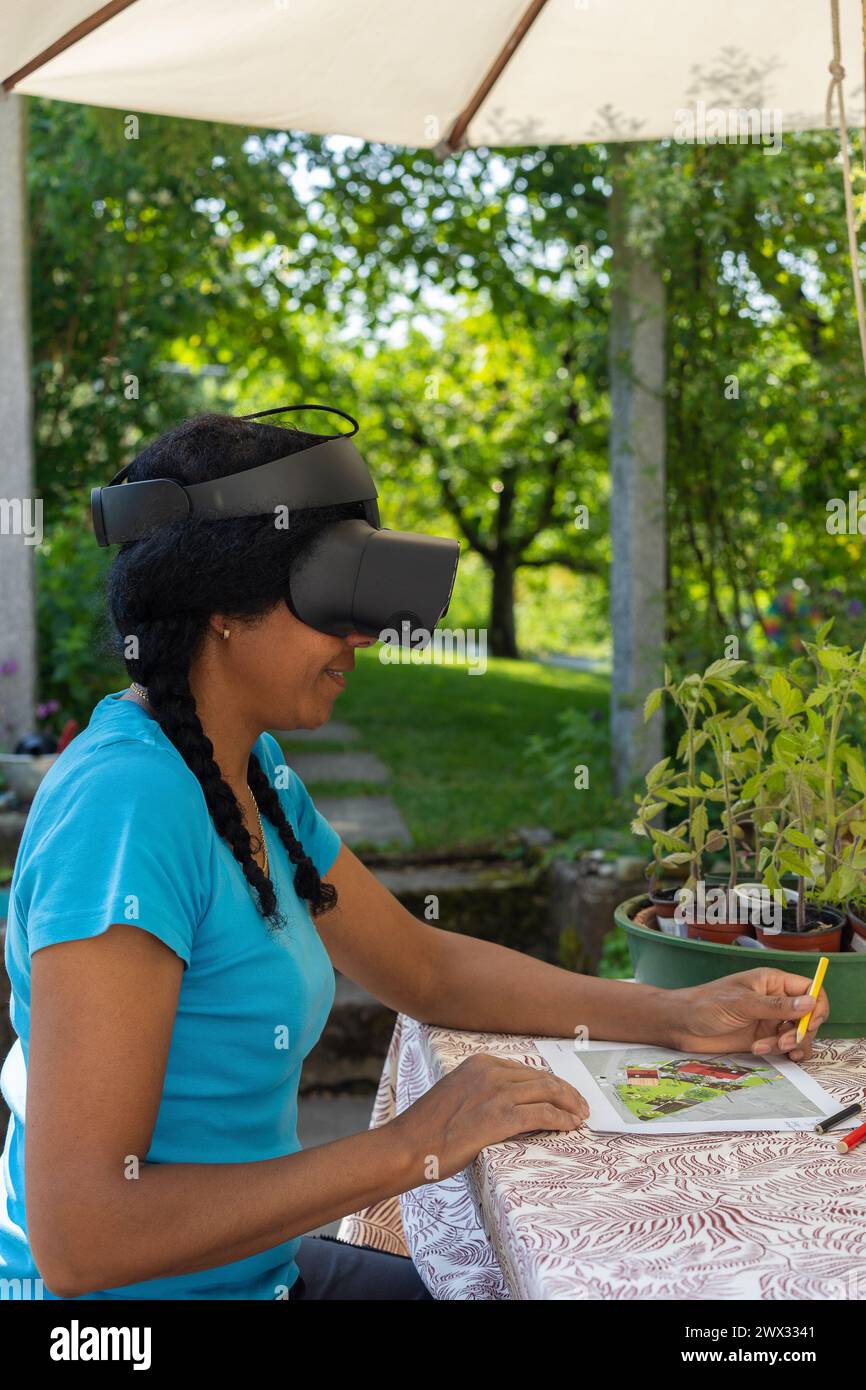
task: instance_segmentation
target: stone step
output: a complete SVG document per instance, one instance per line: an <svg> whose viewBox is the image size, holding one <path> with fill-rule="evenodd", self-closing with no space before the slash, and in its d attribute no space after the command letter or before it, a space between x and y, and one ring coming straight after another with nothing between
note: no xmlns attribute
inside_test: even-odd
<svg viewBox="0 0 866 1390"><path fill-rule="evenodd" d="M305 784L334 782L387 783L389 779L388 769L376 754L364 752L288 753L289 764Z"/></svg>
<svg viewBox="0 0 866 1390"><path fill-rule="evenodd" d="M375 854L369 869L413 915L423 920L433 898L439 917L425 918L446 929L491 940L545 959L556 960L558 937L549 919L544 881L537 869L508 861L381 863ZM300 1085L306 1089L378 1081L396 1016L357 984L337 974L334 1006L319 1042L305 1062ZM317 803L324 814L323 798Z"/></svg>
<svg viewBox="0 0 866 1390"><path fill-rule="evenodd" d="M360 986L338 972L335 981L335 1001L321 1037L304 1062L300 1084L302 1092L326 1087L342 1087L365 1082L373 1085L378 1084L397 1014L382 1004Z"/></svg>
<svg viewBox="0 0 866 1390"><path fill-rule="evenodd" d="M317 808L350 847L362 844L376 846L392 844L410 846L412 839L409 829L390 796L333 797L325 795L316 797L315 802Z"/></svg>
<svg viewBox="0 0 866 1390"><path fill-rule="evenodd" d="M555 960L558 940L549 915L545 877L536 866L520 861L469 861L461 862L370 864L370 870L414 916L446 929L492 941L544 959Z"/></svg>

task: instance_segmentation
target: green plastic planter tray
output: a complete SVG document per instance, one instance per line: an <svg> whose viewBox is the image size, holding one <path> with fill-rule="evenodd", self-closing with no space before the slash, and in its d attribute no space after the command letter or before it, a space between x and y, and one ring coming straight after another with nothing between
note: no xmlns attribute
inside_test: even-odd
<svg viewBox="0 0 866 1390"><path fill-rule="evenodd" d="M780 969L806 976L814 975L820 954L721 945L666 935L656 930L638 925L633 919L635 914L650 903L645 894L624 901L615 911L615 921L626 933L635 979L640 983L669 988L693 986L760 966ZM821 1036L840 1038L866 1037L866 954L846 952L830 954L824 984L830 1003L830 1018L821 1028Z"/></svg>

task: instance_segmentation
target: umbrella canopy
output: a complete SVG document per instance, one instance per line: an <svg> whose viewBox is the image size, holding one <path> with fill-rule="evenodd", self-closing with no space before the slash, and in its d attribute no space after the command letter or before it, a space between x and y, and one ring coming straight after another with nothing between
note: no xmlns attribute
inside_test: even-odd
<svg viewBox="0 0 866 1390"><path fill-rule="evenodd" d="M7 90L94 105L272 128L344 134L413 147L498 146L579 143L602 139L643 140L678 135L685 111L711 113L761 109L777 131L823 127L832 42L829 0L682 0L438 0L434 7L397 0L120 0L100 7L91 0L53 0L38 5L7 5L0 16L1 74ZM863 119L863 57L861 0L840 0L842 56L847 65L848 116L853 124ZM709 114L717 139L720 116Z"/></svg>

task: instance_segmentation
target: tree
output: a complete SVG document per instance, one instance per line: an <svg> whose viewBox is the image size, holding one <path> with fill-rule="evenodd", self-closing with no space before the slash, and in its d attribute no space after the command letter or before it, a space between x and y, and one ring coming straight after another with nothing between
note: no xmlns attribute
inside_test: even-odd
<svg viewBox="0 0 866 1390"><path fill-rule="evenodd" d="M206 387L218 381L232 401L268 370L303 383L302 321L288 310L277 280L280 264L273 228L298 241L307 227L303 206L291 189L276 153L248 152L249 133L238 127L124 113L32 99L29 103L33 356L38 484L48 507L58 511L125 462L138 443L208 403Z"/></svg>
<svg viewBox="0 0 866 1390"><path fill-rule="evenodd" d="M669 616L671 642L691 662L718 656L731 635L742 642L742 654L765 651L775 628L769 611L780 588L803 596L804 634L833 614L852 641L862 625L863 601L858 602L861 538L827 533L827 502L858 487L864 456L860 426L864 389L845 240L844 202L834 133L786 135L781 153L769 157L755 146L639 146L629 155L628 172L638 213L632 233L644 247L651 246L666 268L668 311ZM796 632L790 623L783 651Z"/></svg>
<svg viewBox="0 0 866 1390"><path fill-rule="evenodd" d="M434 507L446 515L458 536L481 557L491 573L490 642L493 655L518 656L514 611L515 579L522 568L542 569L555 564L603 581L607 560L605 437L607 404L591 390L599 337L586 321L567 311L535 333L525 331L503 340L493 314L467 313L449 319L436 341L416 330L401 350L377 353L366 372L370 380L368 404L376 404L387 427L387 451L398 476L420 489ZM373 440L374 457L381 446ZM424 510L420 496L415 510Z"/></svg>

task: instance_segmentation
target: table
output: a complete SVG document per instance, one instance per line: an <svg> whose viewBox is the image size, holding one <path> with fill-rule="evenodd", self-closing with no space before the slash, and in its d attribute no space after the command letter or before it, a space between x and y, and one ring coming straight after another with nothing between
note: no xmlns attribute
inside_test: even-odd
<svg viewBox="0 0 866 1390"><path fill-rule="evenodd" d="M866 1299L866 1144L842 1157L835 1152L835 1136L785 1132L695 1136L596 1135L583 1132L527 1135L486 1149L467 1168L447 1180L428 1184L343 1219L340 1238L411 1255L434 1298L446 1300L708 1299ZM404 1110L464 1058L483 1051L547 1068L530 1037L452 1031L398 1016L372 1114L371 1127L379 1126ZM866 1086L866 1039L818 1041L814 1058L804 1066L843 1105L861 1097Z"/></svg>

